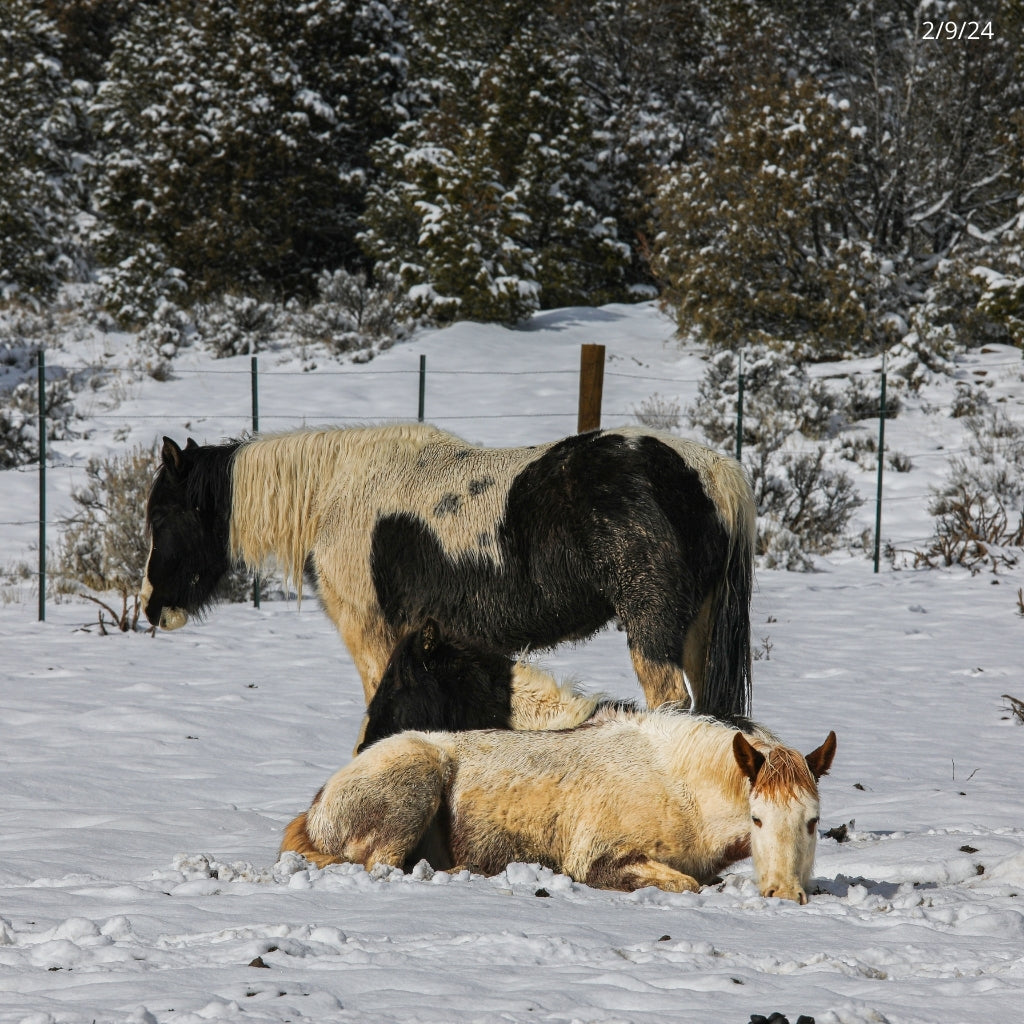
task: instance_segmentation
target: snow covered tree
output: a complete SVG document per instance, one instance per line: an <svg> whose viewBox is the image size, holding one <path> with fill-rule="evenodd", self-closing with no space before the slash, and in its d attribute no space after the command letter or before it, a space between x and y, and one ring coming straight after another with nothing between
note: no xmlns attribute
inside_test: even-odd
<svg viewBox="0 0 1024 1024"><path fill-rule="evenodd" d="M466 319L516 321L538 307L536 272L528 256L509 229L514 218L522 215L517 196L504 186L491 160L487 140L479 129L454 127L456 136L445 142L416 138L407 143L399 136L378 148L378 159L389 163L381 181L371 189L362 240L365 250L387 271L397 273L426 314L442 319L456 316ZM433 130L433 117L418 126L425 134Z"/></svg>
<svg viewBox="0 0 1024 1024"><path fill-rule="evenodd" d="M987 340L1008 340L1006 331L985 313L986 276L974 277L974 268L990 259L997 275L1012 269L1005 262L1006 248L1024 186L1024 118L1024 9L1014 0L988 0L972 7L954 0L937 0L908 9L896 3L865 4L833 58L843 73L842 91L851 104L855 123L863 127L850 181L850 204L861 235L871 241L879 274L878 301L880 311L898 325L910 324L920 334L952 326L963 344L980 344ZM974 26L974 38L958 40L926 38L929 23Z"/></svg>
<svg viewBox="0 0 1024 1024"><path fill-rule="evenodd" d="M113 36L130 22L136 7L147 0L40 0L37 4L55 24L64 39L64 61L69 77L82 80L94 86L104 78L104 68L111 52Z"/></svg>
<svg viewBox="0 0 1024 1024"><path fill-rule="evenodd" d="M620 240L631 247L630 283L653 293L654 282L647 264L651 181L667 166L691 158L707 141L720 87L708 70L714 68L713 54L721 50L719 34L725 2L711 5L695 0L574 0L565 4L562 46L573 54L584 97L601 144L595 151L589 177L597 179L600 210L615 219Z"/></svg>
<svg viewBox="0 0 1024 1024"><path fill-rule="evenodd" d="M656 197L659 232L655 240L654 267L664 283L663 302L673 311L682 332L696 330L713 347L728 348L751 342L800 341L813 351L831 354L862 345L867 338L868 265L853 233L844 190L850 171L851 126L842 103L825 93L817 82L800 78L791 83L772 78L749 84L733 99L725 126L707 157L699 157L665 174Z"/></svg>
<svg viewBox="0 0 1024 1024"><path fill-rule="evenodd" d="M394 92L403 75L399 22L385 3L350 0L314 0L298 5L280 0L255 0L240 6L228 0L170 0L164 5L139 5L129 26L116 36L107 76L93 107L105 156L95 195L103 223L96 240L114 294L123 297L135 287L138 310L150 309L176 280L196 299L236 287L285 295L311 290L318 271L359 262L354 234L368 175L368 148L392 129ZM126 317L138 312L128 303L123 307Z"/></svg>
<svg viewBox="0 0 1024 1024"><path fill-rule="evenodd" d="M43 299L51 297L59 283L77 271L81 261L74 238L73 221L84 200L79 185L79 146L82 134L81 99L63 72L62 39L55 26L31 0L7 0L0 8L0 298L21 293Z"/></svg>
<svg viewBox="0 0 1024 1024"><path fill-rule="evenodd" d="M424 5L420 11L409 91L417 116L374 152L382 174L370 193L362 241L368 253L404 278L436 313L483 319L515 320L541 306L625 298L630 249L619 240L616 221L602 209L598 153L606 144L596 130L574 54L566 52L549 6L494 0L485 18L468 4Z"/></svg>

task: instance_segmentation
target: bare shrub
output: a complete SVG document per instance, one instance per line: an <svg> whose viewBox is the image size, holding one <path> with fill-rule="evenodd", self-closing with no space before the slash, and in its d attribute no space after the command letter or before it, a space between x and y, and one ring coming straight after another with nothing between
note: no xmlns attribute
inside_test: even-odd
<svg viewBox="0 0 1024 1024"><path fill-rule="evenodd" d="M1007 703L1008 716L1016 721L1017 724L1024 725L1024 701L1007 694L1003 694L1002 697Z"/></svg>
<svg viewBox="0 0 1024 1024"><path fill-rule="evenodd" d="M324 344L334 355L376 346L385 348L404 335L413 317L412 305L397 276L384 274L371 283L365 274L339 270L322 273L318 279L318 299L298 318L297 329L307 342Z"/></svg>
<svg viewBox="0 0 1024 1024"><path fill-rule="evenodd" d="M71 492L76 511L60 521L61 537L56 561L60 592L75 593L97 604L110 615L121 631L136 629L140 612L139 592L148 556L148 541L145 535L145 506L157 463L156 451L145 446L137 446L124 454L105 459L91 458L86 467L86 485ZM104 594L120 599L120 607L110 604Z"/></svg>
<svg viewBox="0 0 1024 1024"><path fill-rule="evenodd" d="M680 426L681 410L678 400L663 397L656 392L635 407L634 414L640 423L649 428L670 431L678 430Z"/></svg>
<svg viewBox="0 0 1024 1024"><path fill-rule="evenodd" d="M0 393L0 469L7 469L39 461L39 414L38 387L35 381L23 380L8 391ZM45 415L47 440L59 440L74 436L70 423L74 415L71 385L67 377L47 381L45 397Z"/></svg>
<svg viewBox="0 0 1024 1024"><path fill-rule="evenodd" d="M950 413L953 418L959 418L980 415L989 402L988 396L984 390L965 382L958 381Z"/></svg>
<svg viewBox="0 0 1024 1024"><path fill-rule="evenodd" d="M164 381L170 378L172 361L181 349L188 345L194 326L188 314L182 309L169 300L161 300L138 335L138 342L146 357L146 372L155 380Z"/></svg>
<svg viewBox="0 0 1024 1024"><path fill-rule="evenodd" d="M781 568L792 571L808 571L813 568L812 554L825 554L836 547L854 510L862 504L852 481L845 473L828 468L825 464L826 451L822 446L811 452L779 454L769 446L759 444L745 464L751 475L758 515L758 550L768 568Z"/></svg>
<svg viewBox="0 0 1024 1024"><path fill-rule="evenodd" d="M982 415L966 417L966 454L950 458L946 482L934 494L930 508L935 520L933 537L925 549L912 551L913 565L930 567L961 565L976 573L987 567L993 571L1018 564L1024 547L1024 433L1024 427L1014 422L999 409L989 409Z"/></svg>
<svg viewBox="0 0 1024 1024"><path fill-rule="evenodd" d="M880 403L879 381L871 377L845 377L839 382L810 377L803 365L780 350L763 345L750 345L744 351L743 445L756 444L766 428L771 429L783 421L789 433L798 432L808 439L832 438L851 425L864 419L878 419ZM698 402L688 413L691 424L700 428L714 444L723 445L735 438L738 394L738 355L732 351L718 352L709 360L705 375L698 387ZM899 394L887 394L886 419L896 418L901 408Z"/></svg>
<svg viewBox="0 0 1024 1024"><path fill-rule="evenodd" d="M10 604L19 603L23 600L25 592L38 582L37 572L24 561L0 565L0 604Z"/></svg>
<svg viewBox="0 0 1024 1024"><path fill-rule="evenodd" d="M281 308L273 303L261 301L251 296L224 295L219 301L198 307L195 312L196 332L200 339L216 358L222 358L255 353L267 347L281 318Z"/></svg>
<svg viewBox="0 0 1024 1024"><path fill-rule="evenodd" d="M933 536L928 548L914 551L914 565L928 567L961 565L975 573L988 566L995 572L999 567L1013 567L1018 563L1021 552L1011 549L1024 547L1024 516L1008 510L999 499L991 495L969 490L961 484L954 493L939 495L933 502L931 511L936 518Z"/></svg>
<svg viewBox="0 0 1024 1024"><path fill-rule="evenodd" d="M813 444L808 451L793 451L787 444L794 436L814 439L832 436L850 421L842 395L822 381L808 379L804 369L773 350L758 346L745 366L745 389L743 419L743 461L751 479L758 515L758 552L768 566L803 572L813 568L812 556L834 550L854 510L862 503L848 474L827 465L828 449L824 443ZM701 429L713 444L725 445L734 439L736 427L736 355L730 351L714 355L698 390L698 403L687 412L692 425Z"/></svg>

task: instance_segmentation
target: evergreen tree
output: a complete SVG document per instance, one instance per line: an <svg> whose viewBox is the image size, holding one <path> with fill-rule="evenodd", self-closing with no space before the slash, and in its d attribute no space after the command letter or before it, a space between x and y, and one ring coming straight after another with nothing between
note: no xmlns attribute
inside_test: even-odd
<svg viewBox="0 0 1024 1024"><path fill-rule="evenodd" d="M689 162L666 176L657 197L661 230L656 241L655 266L664 281L663 301L673 310L682 331L696 330L713 347L730 348L749 342L804 341L814 350L836 352L865 338L869 262L852 232L844 194L850 171L851 127L842 106L823 94L814 81L797 80L790 86L775 78L750 84L736 99L723 130L708 156Z"/></svg>
<svg viewBox="0 0 1024 1024"><path fill-rule="evenodd" d="M73 221L84 200L78 184L82 128L80 99L63 72L61 36L32 0L8 0L0 9L0 297L20 293L44 299L52 295L60 281L72 275L79 267L78 250L74 240Z"/></svg>
<svg viewBox="0 0 1024 1024"><path fill-rule="evenodd" d="M537 307L626 297L631 249L619 241L616 221L603 210L604 182L597 163L605 142L596 129L574 55L567 53L552 7L515 0L491 0L483 17L474 3L424 4L418 8L408 97L414 117L374 152L382 174L370 193L362 240L367 253L404 278L436 313L483 319L516 320Z"/></svg>
<svg viewBox="0 0 1024 1024"><path fill-rule="evenodd" d="M850 181L850 201L862 233L872 241L876 265L888 270L877 278L878 303L897 326L912 323L920 332L951 324L969 344L992 336L978 310L981 288L969 272L1011 223L1024 185L1019 158L1021 147L1019 112L1024 104L1024 9L1010 0L991 0L970 8L954 0L938 0L926 8L906 9L895 3L865 5L864 17L854 24L835 57L844 71L842 87L851 104L852 115L863 129L853 153L854 171ZM926 19L958 25L976 23L977 37L969 40L928 40Z"/></svg>
<svg viewBox="0 0 1024 1024"><path fill-rule="evenodd" d="M193 298L237 288L288 295L310 290L319 271L359 262L354 233L366 186L369 146L390 131L394 115L392 97L404 71L397 39L402 27L385 4L340 0L315 0L299 5L281 0L257 0L240 6L228 0L170 0L166 5L139 5L129 26L116 37L108 74L93 109L105 154L95 198L105 224L97 236L97 246L126 316L151 307L172 281L180 280Z"/></svg>
<svg viewBox="0 0 1024 1024"><path fill-rule="evenodd" d="M574 59L583 97L600 142L587 176L599 182L598 205L604 217L614 219L620 241L630 247L629 284L644 286L640 294L654 294L648 261L651 185L663 169L700 153L709 139L718 88L707 71L719 46L715 19L721 15L723 4L710 5L696 0L574 0L566 5L561 45Z"/></svg>

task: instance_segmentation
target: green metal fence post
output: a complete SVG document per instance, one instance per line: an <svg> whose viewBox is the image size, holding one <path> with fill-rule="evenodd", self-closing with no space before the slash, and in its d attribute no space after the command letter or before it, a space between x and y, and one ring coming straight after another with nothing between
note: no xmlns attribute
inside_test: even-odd
<svg viewBox="0 0 1024 1024"><path fill-rule="evenodd" d="M422 353L419 358L419 381L418 404L418 421L423 423L425 414L425 386L426 364L426 356Z"/></svg>
<svg viewBox="0 0 1024 1024"><path fill-rule="evenodd" d="M45 358L44 349L39 346L37 366L38 372L38 421L39 443L39 573L38 620L45 621L46 612L46 429Z"/></svg>
<svg viewBox="0 0 1024 1024"><path fill-rule="evenodd" d="M875 574L879 572L880 540L884 455L884 436L886 412L886 352L883 350L880 395L879 433L877 475L875 529L874 552L873 565Z"/></svg>
<svg viewBox="0 0 1024 1024"><path fill-rule="evenodd" d="M738 355L738 376L737 399L737 417L735 451L737 461L741 461L742 453L743 415L744 384L743 361L743 351L741 348Z"/></svg>

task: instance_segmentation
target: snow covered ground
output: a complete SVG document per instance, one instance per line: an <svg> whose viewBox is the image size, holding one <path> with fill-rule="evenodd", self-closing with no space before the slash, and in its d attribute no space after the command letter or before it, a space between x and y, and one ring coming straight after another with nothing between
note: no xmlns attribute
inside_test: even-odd
<svg viewBox="0 0 1024 1024"><path fill-rule="evenodd" d="M818 1024L981 1024L1019 1019L1024 999L1024 734L1003 694L1024 699L1024 624L1016 603L1024 572L873 570L863 549L819 559L814 574L759 571L753 613L755 715L800 749L811 750L834 727L840 740L835 765L821 785L823 812L813 895L807 907L759 897L746 861L699 894L600 892L530 865L512 865L497 878L314 869L292 856L276 861L281 828L350 754L362 710L361 686L340 640L313 600L225 606L175 634L100 634L92 604L52 603L39 624L33 597L9 591L0 614L0 1021L48 1024L235 1021L452 1024L522 1022L747 1024L752 1014L813 1017ZM690 403L702 372L699 356L671 345L671 325L650 306L545 312L520 331L466 324L421 334L364 364L320 363L312 372L296 356L261 354L261 427L416 416L418 355L427 354L426 417L475 441L507 445L548 439L574 431L580 343L606 344L605 423L625 422L651 393ZM77 400L90 436L55 444L50 513L63 513L86 459L167 434L214 442L248 427L248 359L218 361L186 351L168 383L125 373ZM929 536L928 491L962 441L962 422L947 415L954 382L939 378L887 425L887 438L916 468L887 476L882 535L906 546ZM638 694L621 634L609 629L584 646L559 648L540 659L548 668L615 696ZM0 474L0 561L30 560L35 531L35 473ZM982 381L1009 416L1024 419L1020 353L999 349L965 356L958 374ZM92 337L47 355L51 365L123 361L124 336ZM874 470L847 466L866 498L873 498ZM851 535L874 525L870 500L858 513Z"/></svg>

